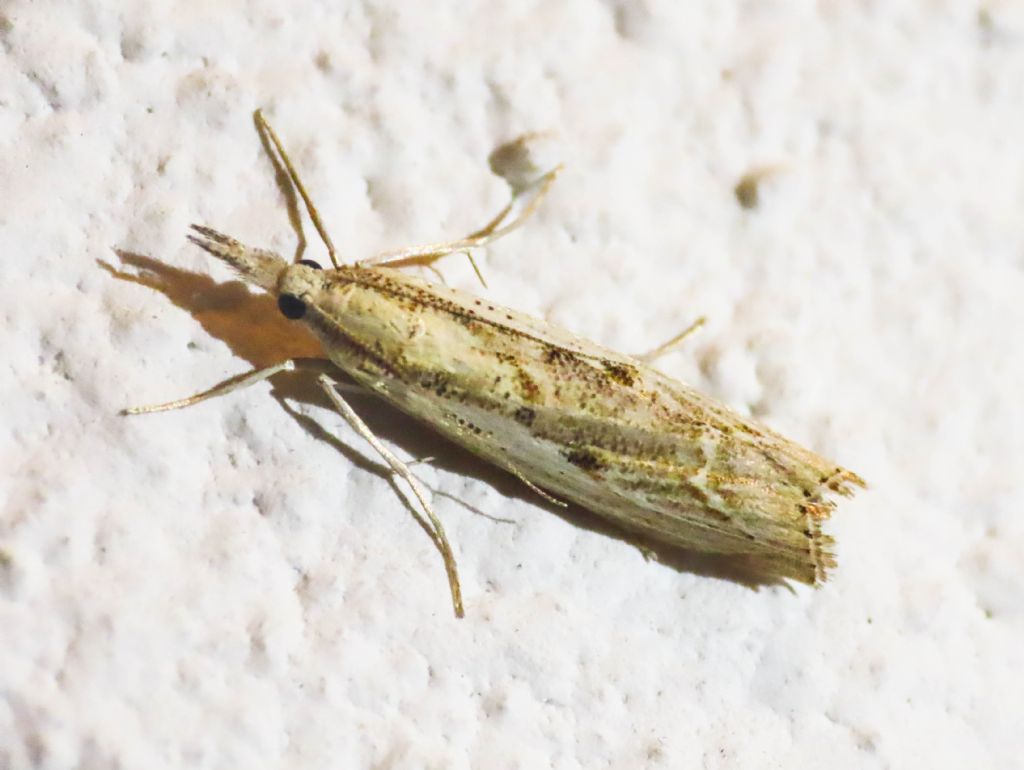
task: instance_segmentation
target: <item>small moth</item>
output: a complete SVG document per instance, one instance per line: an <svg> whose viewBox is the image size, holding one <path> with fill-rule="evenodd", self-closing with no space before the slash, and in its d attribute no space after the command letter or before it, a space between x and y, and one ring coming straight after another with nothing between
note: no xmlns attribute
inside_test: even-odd
<svg viewBox="0 0 1024 770"><path fill-rule="evenodd" d="M411 487L430 523L434 541L443 556L456 615L464 615L456 562L441 524L411 470L378 440L346 401L328 371L337 366L359 385L516 477L550 501L574 503L653 541L698 551L744 556L762 576L818 584L834 564L831 539L821 528L835 506L829 494L849 495L865 482L854 473L745 418L653 368L643 359L617 353L545 322L455 289L403 273L397 268L431 264L446 255L484 245L516 228L535 208L559 169L514 190L513 201L483 228L460 240L386 253L351 265L340 264L331 241L278 136L257 110L256 125L269 138L327 248L333 267L327 270L306 259L292 264L273 252L247 246L208 227L193 225L192 241L236 270L244 279L276 297L281 314L309 328L321 341L327 361L290 360L228 381L195 396L161 405L124 410L136 414L179 408L236 390L297 367L320 369L319 383L343 417ZM514 217L515 202L527 192L535 193Z"/></svg>

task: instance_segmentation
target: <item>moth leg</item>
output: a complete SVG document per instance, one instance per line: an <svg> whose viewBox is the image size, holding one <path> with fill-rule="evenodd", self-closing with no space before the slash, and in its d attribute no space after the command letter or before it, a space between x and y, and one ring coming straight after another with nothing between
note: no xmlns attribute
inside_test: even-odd
<svg viewBox="0 0 1024 770"><path fill-rule="evenodd" d="M535 485L521 472L513 465L506 463L505 468L535 493L551 503L563 508L568 508L568 503L554 497Z"/></svg>
<svg viewBox="0 0 1024 770"><path fill-rule="evenodd" d="M637 548L646 562L660 562L657 552L651 548L644 545L636 545Z"/></svg>
<svg viewBox="0 0 1024 770"><path fill-rule="evenodd" d="M147 406L131 407L121 410L121 415L134 415L154 413L184 408L218 396L225 395L258 383L284 371L293 371L297 368L321 369L333 366L327 359L288 359L275 365L234 376L209 389L191 396L160 404Z"/></svg>
<svg viewBox="0 0 1024 770"><path fill-rule="evenodd" d="M358 262L362 266L379 265L393 268L411 266L428 266L447 255L483 246L507 234L522 225L536 210L562 169L561 164L546 173L530 184L514 190L510 202L483 227L460 239L413 247L381 253ZM533 197L528 200L518 214L506 223L521 198L532 191Z"/></svg>
<svg viewBox="0 0 1024 770"><path fill-rule="evenodd" d="M638 360L648 363L669 352L674 348L678 346L688 337L706 324L706 318L701 316L683 331L663 344L646 353L636 356Z"/></svg>
<svg viewBox="0 0 1024 770"><path fill-rule="evenodd" d="M432 537L443 558L447 575L456 617L460 618L464 617L464 612L456 562L442 525L426 498L424 490L409 468L381 443L365 423L336 390L335 383L327 374L321 374L318 378L319 383L331 401L351 427L373 447L392 469L395 474L403 478L409 485L433 527Z"/></svg>
<svg viewBox="0 0 1024 770"><path fill-rule="evenodd" d="M326 248L333 266L337 268L341 266L338 259L334 245L319 215L318 211L292 163L282 143L269 123L264 117L260 108L255 111L255 119L258 127L269 138L280 158L288 174L290 180L301 197L304 203L311 220Z"/></svg>

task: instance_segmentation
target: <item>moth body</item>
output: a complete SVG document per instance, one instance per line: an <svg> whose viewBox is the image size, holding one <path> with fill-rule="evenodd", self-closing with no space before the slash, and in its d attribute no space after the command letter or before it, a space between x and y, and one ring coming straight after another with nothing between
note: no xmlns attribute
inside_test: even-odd
<svg viewBox="0 0 1024 770"><path fill-rule="evenodd" d="M858 476L746 418L638 360L607 349L547 323L464 292L424 280L392 268L354 265L323 271L305 264L290 265L272 253L248 248L217 234L223 241L195 241L239 270L247 279L276 295L283 312L314 331L330 360L361 385L480 456L560 498L667 545L708 552L746 555L759 573L813 584L822 581L834 563L830 540L820 526L834 507L830 494L846 495L863 482Z"/></svg>
<svg viewBox="0 0 1024 770"><path fill-rule="evenodd" d="M403 273L399 267L430 266L443 256L483 246L514 230L534 211L560 170L559 166L530 181L533 168L526 157L529 134L491 153L491 167L510 183L512 200L483 227L460 239L386 253L353 265L342 264L314 205L276 133L257 110L256 127L271 145L329 253L333 270L305 260L291 264L273 252L252 248L207 227L193 225L192 241L237 270L245 280L275 296L282 315L306 326L320 339L326 357L360 385L558 503L571 502L654 541L691 550L744 556L761 578L789 578L814 585L824 580L834 563L831 539L821 528L835 506L831 495L848 495L864 482L855 474L736 413L635 358L615 352L545 322L470 294ZM410 487L426 519L426 529L443 558L456 617L464 614L455 554L420 482L375 435L341 395L331 375L321 371L317 381L342 417ZM184 408L242 388L311 361L286 360L230 379L203 392L163 404L126 409L130 415Z"/></svg>

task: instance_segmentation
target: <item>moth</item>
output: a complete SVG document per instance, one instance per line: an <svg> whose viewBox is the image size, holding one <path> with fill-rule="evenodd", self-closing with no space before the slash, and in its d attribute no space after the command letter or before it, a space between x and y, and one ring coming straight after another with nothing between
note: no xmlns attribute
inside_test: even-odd
<svg viewBox="0 0 1024 770"><path fill-rule="evenodd" d="M430 530L444 561L456 616L464 616L456 562L443 528L414 474L367 427L343 396L330 366L339 368L357 384L493 464L508 471L550 501L580 505L624 529L668 546L743 557L762 575L818 585L835 564L831 538L821 530L835 505L832 495L848 495L866 484L859 476L739 414L652 367L647 360L617 353L548 323L458 290L401 271L411 265L430 266L441 257L484 245L516 228L536 207L558 172L558 168L513 191L513 201L483 228L459 240L387 253L355 264L340 264L328 233L276 133L257 110L256 125L269 139L327 248L333 266L326 270L310 260L290 263L274 252L248 246L209 227L194 225L191 241L233 268L245 280L276 297L280 313L311 330L322 344L326 362L291 360L235 378L195 396L161 405L125 410L135 414L185 407L300 367L319 369L318 382L343 417L411 487L430 524ZM515 204L529 192L534 194L514 217Z"/></svg>

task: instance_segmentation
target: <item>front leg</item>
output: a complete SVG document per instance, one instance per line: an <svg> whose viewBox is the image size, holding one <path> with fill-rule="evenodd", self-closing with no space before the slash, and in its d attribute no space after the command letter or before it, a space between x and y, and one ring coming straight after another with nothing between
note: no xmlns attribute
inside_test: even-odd
<svg viewBox="0 0 1024 770"><path fill-rule="evenodd" d="M243 389L267 379L281 372L289 372L298 369L318 370L333 369L334 365L326 359L301 358L303 359L289 359L274 365L232 377L207 390L191 396L160 404L147 406L131 407L121 410L121 415L139 415L179 409L194 405L209 399Z"/></svg>

